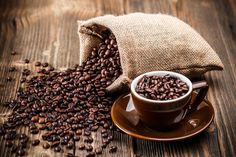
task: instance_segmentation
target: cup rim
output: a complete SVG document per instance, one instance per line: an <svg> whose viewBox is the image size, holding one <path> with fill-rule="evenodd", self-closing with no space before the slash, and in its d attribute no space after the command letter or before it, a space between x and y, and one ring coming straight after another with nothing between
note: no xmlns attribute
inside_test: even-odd
<svg viewBox="0 0 236 157"><path fill-rule="evenodd" d="M185 76L179 73L178 73L171 71L150 71L152 72L147 72L142 74L138 76L132 81L131 86L131 93L135 95L134 96L141 100L153 103L164 103L162 104L168 103L175 102L183 99L187 97L191 94L192 90L192 82ZM187 93L186 94L175 99L167 100L154 100L143 97L138 94L135 90L136 87L138 82L144 75L151 76L162 76L167 75L168 73L171 77L172 76L176 77L184 82L188 85L189 89Z"/></svg>

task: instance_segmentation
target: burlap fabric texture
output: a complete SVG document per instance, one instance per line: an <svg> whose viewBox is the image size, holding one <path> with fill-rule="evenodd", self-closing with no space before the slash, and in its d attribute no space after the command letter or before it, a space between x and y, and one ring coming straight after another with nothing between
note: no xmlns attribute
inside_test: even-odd
<svg viewBox="0 0 236 157"><path fill-rule="evenodd" d="M135 77L143 73L156 70L168 70L178 72L190 77L203 74L204 73L211 70L223 70L223 65L220 59L216 53L201 35L200 35L189 25L177 18L169 15L157 14L131 13L127 15L119 16L107 15L90 19L86 21L78 21L79 25L78 30L80 41L80 63L88 57L93 47L97 47L97 45L101 40L101 34L104 29L107 28L115 35L117 41L123 73L116 81L107 88L108 91L117 91L124 87Z"/></svg>

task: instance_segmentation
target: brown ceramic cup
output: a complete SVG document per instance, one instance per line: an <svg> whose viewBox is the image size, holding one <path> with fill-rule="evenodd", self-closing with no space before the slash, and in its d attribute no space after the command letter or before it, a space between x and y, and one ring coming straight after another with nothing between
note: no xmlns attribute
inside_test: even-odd
<svg viewBox="0 0 236 157"><path fill-rule="evenodd" d="M186 117L186 115L192 112L197 109L198 105L202 102L207 93L208 89L208 85L206 81L194 82L192 83L188 78L181 74L169 71L155 71L151 72L147 72L137 77L132 81L131 86L131 95L133 100L134 106L142 122L152 129L161 130L168 130L175 127L180 121ZM187 84L190 90L184 95L178 98L170 100L156 100L148 99L139 95L135 90L136 86L139 81L144 75L149 76L163 76L167 74L174 77L178 78ZM192 100L192 92L197 89L199 89L196 99Z"/></svg>

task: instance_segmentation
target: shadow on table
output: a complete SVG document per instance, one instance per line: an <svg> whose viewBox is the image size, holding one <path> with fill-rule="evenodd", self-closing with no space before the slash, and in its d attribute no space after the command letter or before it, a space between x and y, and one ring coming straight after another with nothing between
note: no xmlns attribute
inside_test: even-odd
<svg viewBox="0 0 236 157"><path fill-rule="evenodd" d="M195 136L195 137L183 140L171 142L162 142L150 141L139 139L133 139L134 151L136 157L153 156L165 156L169 154L175 154L187 156L190 155L195 156L200 155L200 156L204 155L204 149L209 149L204 147L214 142L211 141L214 140L214 137L206 131L203 132L198 135Z"/></svg>

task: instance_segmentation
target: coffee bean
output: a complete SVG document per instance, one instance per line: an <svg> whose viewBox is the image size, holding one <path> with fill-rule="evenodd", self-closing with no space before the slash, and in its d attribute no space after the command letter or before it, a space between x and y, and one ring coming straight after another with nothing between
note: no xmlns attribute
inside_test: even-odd
<svg viewBox="0 0 236 157"><path fill-rule="evenodd" d="M11 152L14 153L16 152L18 148L17 145L13 144L11 148Z"/></svg>
<svg viewBox="0 0 236 157"><path fill-rule="evenodd" d="M90 136L91 134L91 132L89 131L85 131L84 134L86 136Z"/></svg>
<svg viewBox="0 0 236 157"><path fill-rule="evenodd" d="M85 149L85 145L84 144L80 144L82 145L79 145L79 149L81 150Z"/></svg>
<svg viewBox="0 0 236 157"><path fill-rule="evenodd" d="M102 143L102 146L100 147L105 148L107 147L107 144L106 143Z"/></svg>
<svg viewBox="0 0 236 157"><path fill-rule="evenodd" d="M74 147L74 143L70 141L70 143L69 141L66 147L68 149L72 149Z"/></svg>
<svg viewBox="0 0 236 157"><path fill-rule="evenodd" d="M85 156L88 157L95 157L95 152L90 152Z"/></svg>
<svg viewBox="0 0 236 157"><path fill-rule="evenodd" d="M117 147L115 146L110 146L109 151L111 153L113 153L117 151Z"/></svg>
<svg viewBox="0 0 236 157"><path fill-rule="evenodd" d="M90 136L88 136L84 138L84 142L88 143L92 143L93 142L93 138Z"/></svg>
<svg viewBox="0 0 236 157"><path fill-rule="evenodd" d="M103 139L104 138L107 138L109 136L107 135L109 134L106 133L102 134Z"/></svg>
<svg viewBox="0 0 236 157"><path fill-rule="evenodd" d="M13 80L12 77L8 76L6 79L7 82L11 82Z"/></svg>
<svg viewBox="0 0 236 157"><path fill-rule="evenodd" d="M43 67L48 67L49 64L46 62L41 64Z"/></svg>
<svg viewBox="0 0 236 157"><path fill-rule="evenodd" d="M85 146L85 149L88 151L92 151L93 149L92 145L88 144Z"/></svg>
<svg viewBox="0 0 236 157"><path fill-rule="evenodd" d="M19 137L19 139L26 139L28 136L27 135L23 133L24 134L20 134Z"/></svg>
<svg viewBox="0 0 236 157"><path fill-rule="evenodd" d="M96 148L95 149L95 153L98 154L102 154L102 148L100 147Z"/></svg>
<svg viewBox="0 0 236 157"><path fill-rule="evenodd" d="M51 147L55 147L59 145L60 143L60 141L54 141L51 143Z"/></svg>
<svg viewBox="0 0 236 157"><path fill-rule="evenodd" d="M45 119L46 118L39 118L38 123L40 124L44 124L46 122Z"/></svg>
<svg viewBox="0 0 236 157"><path fill-rule="evenodd" d="M27 64L30 62L29 59L25 59L24 62Z"/></svg>
<svg viewBox="0 0 236 157"><path fill-rule="evenodd" d="M37 139L32 141L32 146L35 146L39 144L40 142L41 141Z"/></svg>
<svg viewBox="0 0 236 157"><path fill-rule="evenodd" d="M12 55L16 55L18 53L16 51L12 51L11 54Z"/></svg>
<svg viewBox="0 0 236 157"><path fill-rule="evenodd" d="M76 157L71 153L67 153L66 156L67 157Z"/></svg>
<svg viewBox="0 0 236 157"><path fill-rule="evenodd" d="M75 135L73 138L74 141L79 141L80 140L80 136Z"/></svg>
<svg viewBox="0 0 236 157"><path fill-rule="evenodd" d="M46 142L44 143L43 144L43 148L46 149L50 148L50 144Z"/></svg>
<svg viewBox="0 0 236 157"><path fill-rule="evenodd" d="M30 133L33 134L38 134L39 132L39 130L37 129L34 129L30 130Z"/></svg>
<svg viewBox="0 0 236 157"><path fill-rule="evenodd" d="M10 67L9 70L9 72L13 72L17 70L16 69L15 67Z"/></svg>
<svg viewBox="0 0 236 157"><path fill-rule="evenodd" d="M110 137L109 135L107 139L110 141L114 140L113 139L113 136L111 134Z"/></svg>
<svg viewBox="0 0 236 157"><path fill-rule="evenodd" d="M24 149L20 149L17 151L17 155L22 156L26 155L25 154L25 150Z"/></svg>
<svg viewBox="0 0 236 157"><path fill-rule="evenodd" d="M41 66L41 62L37 61L36 63L35 61L35 66Z"/></svg>
<svg viewBox="0 0 236 157"><path fill-rule="evenodd" d="M45 130L46 129L46 125L44 124L40 125L39 125L38 129L39 127L39 130Z"/></svg>
<svg viewBox="0 0 236 157"><path fill-rule="evenodd" d="M58 146L54 148L55 153L56 152L60 152L61 151L61 147L59 146Z"/></svg>
<svg viewBox="0 0 236 157"><path fill-rule="evenodd" d="M6 147L12 147L13 146L13 142L9 140L7 141L6 142Z"/></svg>
<svg viewBox="0 0 236 157"><path fill-rule="evenodd" d="M32 122L38 122L39 118L39 116L33 116L31 119Z"/></svg>

